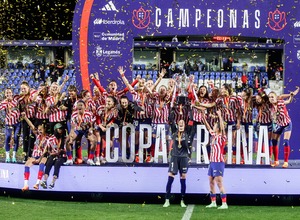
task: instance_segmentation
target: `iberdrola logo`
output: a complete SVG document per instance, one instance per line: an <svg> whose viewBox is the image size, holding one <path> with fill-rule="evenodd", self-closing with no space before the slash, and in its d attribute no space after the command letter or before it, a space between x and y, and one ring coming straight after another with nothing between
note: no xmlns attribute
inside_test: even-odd
<svg viewBox="0 0 300 220"><path fill-rule="evenodd" d="M150 10L145 10L142 6L137 10L133 10L132 22L135 27L139 29L143 29L148 27L150 23Z"/></svg>
<svg viewBox="0 0 300 220"><path fill-rule="evenodd" d="M287 23L286 20L286 14L285 12L281 12L277 9L273 12L270 11L268 14L268 24L271 29L275 31L280 31L285 27Z"/></svg>

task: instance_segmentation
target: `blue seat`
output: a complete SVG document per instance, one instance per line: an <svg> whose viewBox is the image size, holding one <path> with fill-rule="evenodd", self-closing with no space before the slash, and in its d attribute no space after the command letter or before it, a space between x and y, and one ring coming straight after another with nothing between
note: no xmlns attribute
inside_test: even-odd
<svg viewBox="0 0 300 220"><path fill-rule="evenodd" d="M74 70L69 70L68 75L70 77L74 74Z"/></svg>
<svg viewBox="0 0 300 220"><path fill-rule="evenodd" d="M237 73L238 77L242 77L242 72L239 72Z"/></svg>
<svg viewBox="0 0 300 220"><path fill-rule="evenodd" d="M238 75L237 74L236 72L232 72L231 75L232 78L234 78Z"/></svg>
<svg viewBox="0 0 300 220"><path fill-rule="evenodd" d="M225 78L226 74L225 72L221 72L221 77L224 76Z"/></svg>
<svg viewBox="0 0 300 220"><path fill-rule="evenodd" d="M198 77L199 76L199 72L198 71L194 71L193 75L196 77L197 76Z"/></svg>
<svg viewBox="0 0 300 220"><path fill-rule="evenodd" d="M210 76L215 76L215 72L210 72Z"/></svg>
<svg viewBox="0 0 300 220"><path fill-rule="evenodd" d="M250 78L254 78L254 73L252 72L248 72L248 77Z"/></svg>
<svg viewBox="0 0 300 220"><path fill-rule="evenodd" d="M152 76L153 72L154 71L150 70L146 72L151 76Z"/></svg>
<svg viewBox="0 0 300 220"><path fill-rule="evenodd" d="M194 77L194 83L197 83L199 79L198 76L196 77Z"/></svg>
<svg viewBox="0 0 300 220"><path fill-rule="evenodd" d="M221 75L220 72L216 72L215 74L216 76L220 76Z"/></svg>
<svg viewBox="0 0 300 220"><path fill-rule="evenodd" d="M146 69L146 65L145 64L141 64L140 67L141 70L145 70Z"/></svg>
<svg viewBox="0 0 300 220"><path fill-rule="evenodd" d="M137 71L135 70L132 71L133 78L136 78L137 74Z"/></svg>
<svg viewBox="0 0 300 220"><path fill-rule="evenodd" d="M31 81L30 79L28 83L30 87L33 87L34 86L34 82L31 78Z"/></svg>
<svg viewBox="0 0 300 220"><path fill-rule="evenodd" d="M266 72L266 67L265 66L261 66L260 69L261 72Z"/></svg>
<svg viewBox="0 0 300 220"><path fill-rule="evenodd" d="M211 75L210 78L210 80L215 80L215 76L213 75Z"/></svg>

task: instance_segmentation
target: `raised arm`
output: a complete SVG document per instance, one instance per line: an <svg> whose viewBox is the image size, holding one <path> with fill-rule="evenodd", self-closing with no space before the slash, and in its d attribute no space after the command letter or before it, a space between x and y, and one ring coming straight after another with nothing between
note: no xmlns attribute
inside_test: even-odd
<svg viewBox="0 0 300 220"><path fill-rule="evenodd" d="M213 134L213 131L206 119L205 112L203 111L201 111L202 116L204 124L211 135L212 132Z"/></svg>
<svg viewBox="0 0 300 220"><path fill-rule="evenodd" d="M286 104L288 104L292 102L294 96L298 94L299 90L299 89L298 85L296 88L298 88L296 90L292 92L288 95L288 99L283 102Z"/></svg>
<svg viewBox="0 0 300 220"><path fill-rule="evenodd" d="M217 112L216 112L218 116L220 125L220 129L223 136L224 135L226 134L225 129L225 127L221 112L221 110L217 110Z"/></svg>
<svg viewBox="0 0 300 220"><path fill-rule="evenodd" d="M125 71L122 66L120 66L118 67L118 71L120 74L121 78L125 84L127 88L128 88L130 92L134 91L134 88L133 87L129 82L125 76Z"/></svg>
<svg viewBox="0 0 300 220"><path fill-rule="evenodd" d="M156 88L166 73L166 69L164 68L162 68L160 73L159 76L159 77L155 83L152 87L153 88L149 88L153 91L155 91Z"/></svg>
<svg viewBox="0 0 300 220"><path fill-rule="evenodd" d="M94 73L96 74L91 74L90 77L91 78L93 82L102 94L103 92L104 94L105 90L104 88L101 84L99 78L98 73Z"/></svg>
<svg viewBox="0 0 300 220"><path fill-rule="evenodd" d="M69 77L66 75L64 79L62 84L59 86L58 91L60 94L62 90L67 81L68 81Z"/></svg>

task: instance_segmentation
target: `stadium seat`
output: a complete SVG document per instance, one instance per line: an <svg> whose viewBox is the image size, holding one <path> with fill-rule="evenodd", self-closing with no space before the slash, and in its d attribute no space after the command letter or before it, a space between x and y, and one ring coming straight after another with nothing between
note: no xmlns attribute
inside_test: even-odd
<svg viewBox="0 0 300 220"><path fill-rule="evenodd" d="M199 75L198 82L198 86L202 86L204 84L204 80L203 75Z"/></svg>
<svg viewBox="0 0 300 220"><path fill-rule="evenodd" d="M224 76L225 78L226 74L225 72L221 72L221 77Z"/></svg>
<svg viewBox="0 0 300 220"><path fill-rule="evenodd" d="M226 78L226 84L231 84L232 83L232 79L230 75L229 74Z"/></svg>
<svg viewBox="0 0 300 220"><path fill-rule="evenodd" d="M232 72L231 75L232 78L234 78L238 75L237 74L236 72Z"/></svg>
<svg viewBox="0 0 300 220"><path fill-rule="evenodd" d="M224 74L222 77L221 75L221 86L226 83L226 78Z"/></svg>
<svg viewBox="0 0 300 220"><path fill-rule="evenodd" d="M214 75L219 76L221 75L220 72L215 72L217 73Z"/></svg>
<svg viewBox="0 0 300 220"><path fill-rule="evenodd" d="M149 74L152 78L153 72L152 70L148 70L147 72L148 76Z"/></svg>
<svg viewBox="0 0 300 220"><path fill-rule="evenodd" d="M31 78L28 83L30 87L33 87L34 86L34 82Z"/></svg>
<svg viewBox="0 0 300 220"><path fill-rule="evenodd" d="M74 74L74 70L69 70L68 73L69 78L70 77Z"/></svg>
<svg viewBox="0 0 300 220"><path fill-rule="evenodd" d="M198 71L194 71L193 74L196 78L196 75L198 77L199 76L199 72Z"/></svg>
<svg viewBox="0 0 300 220"><path fill-rule="evenodd" d="M220 86L221 82L220 76L216 76L214 83L215 86L219 88L220 88L221 84Z"/></svg>
<svg viewBox="0 0 300 220"><path fill-rule="evenodd" d="M215 76L215 72L210 72L210 76Z"/></svg>
<svg viewBox="0 0 300 220"><path fill-rule="evenodd" d="M261 72L266 72L266 67L265 66L261 66L260 69Z"/></svg>
<svg viewBox="0 0 300 220"><path fill-rule="evenodd" d="M146 69L146 65L145 64L141 64L140 67L141 70L145 70Z"/></svg>

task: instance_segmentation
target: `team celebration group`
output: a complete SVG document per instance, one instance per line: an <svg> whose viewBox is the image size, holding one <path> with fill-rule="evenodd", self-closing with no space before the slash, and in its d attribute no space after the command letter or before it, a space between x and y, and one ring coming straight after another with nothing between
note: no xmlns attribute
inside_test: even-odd
<svg viewBox="0 0 300 220"><path fill-rule="evenodd" d="M116 81L110 81L106 89L102 86L97 73L91 75L91 79L95 85L92 93L88 90L82 90L79 94L76 87L72 85L68 87L67 93L62 93L62 89L69 78L67 76L61 85L55 82L50 85L43 84L36 90L31 88L26 81L22 82L20 89L20 94L13 94L13 90L8 87L5 91L5 98L0 104L0 110L5 111L5 138L6 162L16 163L20 136L22 132L24 160L25 166L23 191L29 190L28 182L30 174L30 167L35 164L39 165L38 177L33 189L46 188L53 188L59 176L60 166L83 163L81 139L85 137L88 144L87 150L88 156L85 164L92 165L100 165L106 163L106 146L110 146L112 152L115 143L113 131L111 134L110 143L106 143L106 131L117 124L120 128L131 124L135 126L136 132L132 133L128 127L125 131L126 135L126 158L133 157L135 162L139 162L139 124L150 124L152 128L152 145L145 150L145 162L153 162L156 131L158 125L164 125L167 132L166 140L169 159L169 172L166 190L166 199L164 207L168 207L173 179L179 171L181 187L181 206L185 208L184 199L186 188L186 176L191 158L193 141L197 131L197 125L205 125L210 134L210 143L208 147L210 162L208 172L212 203L207 208L217 207L216 198L215 182L219 188L223 204L218 208L227 209L226 194L222 183L227 153L226 142L227 142L226 129L228 125L232 125L233 134L243 125L246 132L255 119L258 126L267 126L269 134L269 152L272 159L271 166L279 166L279 148L278 144L281 134L283 134L283 142L284 159L283 168L287 168L290 151L289 140L291 136L292 123L285 105L292 102L293 98L298 92L299 88L288 94L277 95L274 91L267 94L263 89L259 90L254 94L252 88L244 88L242 92L237 94L232 89L231 85L225 84L218 89L211 84L208 86L195 84L192 75L182 84L181 78L169 79L167 85L159 85L167 70L163 69L155 82L139 77L130 82L126 79L124 67L119 67L118 71L127 88L119 90ZM129 138L134 134L135 138L135 156L130 150ZM47 186L47 181L52 166L54 171L51 183ZM253 111L257 111L256 119L253 118ZM13 152L10 156L10 149L13 144ZM236 150L234 145L232 149L234 156ZM122 133L118 135L121 143ZM131 93L132 97L126 93Z"/></svg>

